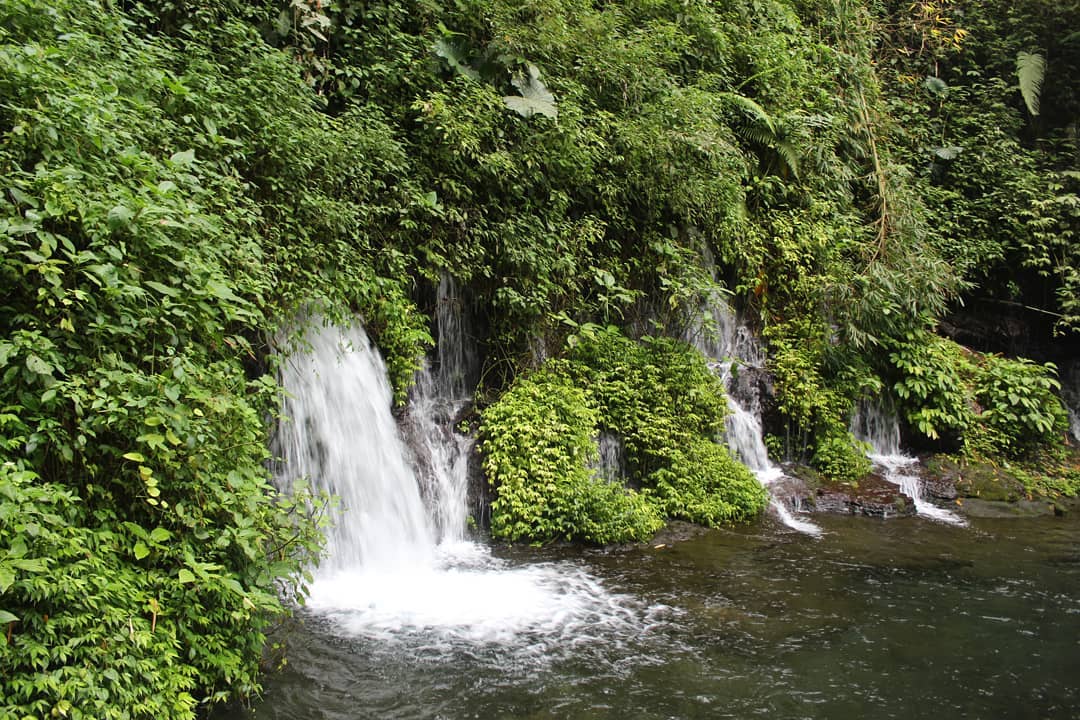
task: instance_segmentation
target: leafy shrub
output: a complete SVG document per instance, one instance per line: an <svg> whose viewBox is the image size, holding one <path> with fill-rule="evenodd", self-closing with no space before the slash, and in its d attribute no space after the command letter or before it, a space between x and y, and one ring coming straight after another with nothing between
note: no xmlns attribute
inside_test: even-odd
<svg viewBox="0 0 1080 720"><path fill-rule="evenodd" d="M1067 413L1056 393L1061 387L1055 377L1056 369L1053 364L1039 365L1027 359L1009 359L998 356L984 356L978 366L974 384L975 397L982 409L978 419L995 435L990 448L1013 457L1028 454L1041 448L1053 448L1061 445L1063 436L1069 431Z"/></svg>
<svg viewBox="0 0 1080 720"><path fill-rule="evenodd" d="M812 464L824 477L836 482L852 483L871 472L871 462L867 456L868 445L857 440L849 433L822 438L816 441L812 458Z"/></svg>
<svg viewBox="0 0 1080 720"><path fill-rule="evenodd" d="M699 438L688 447L673 449L669 456L670 464L655 471L646 480L647 488L646 492L667 517L682 519L710 527L745 520L763 509L767 503L767 495L762 486L747 468L732 457L726 446L705 438Z"/></svg>
<svg viewBox="0 0 1080 720"><path fill-rule="evenodd" d="M711 526L747 519L764 509L767 494L747 468L733 459L726 446L716 441L723 427L726 404L721 383L694 349L676 340L649 338L640 343L609 330L582 336L567 360L549 361L540 372L519 381L483 414L485 470L498 492L492 508L492 531L496 536L539 540L559 538L607 542L643 539L660 527L662 517L679 518ZM595 439L603 431L623 438L629 483L642 488L639 493L598 479L588 465L596 458Z"/></svg>
<svg viewBox="0 0 1080 720"><path fill-rule="evenodd" d="M955 343L925 330L908 332L903 340L891 343L889 361L899 376L893 387L909 425L927 438L937 440L949 434L955 441L976 421L967 380L972 368L961 347Z"/></svg>
<svg viewBox="0 0 1080 720"><path fill-rule="evenodd" d="M906 341L894 344L889 357L892 365L901 375L894 388L909 424L927 438L936 440L949 433L949 440L971 455L991 458L1000 457L1019 458L1060 447L1067 430L1067 413L1056 393L1060 390L1054 364L1040 365L1026 359L1011 359L968 351L954 342L925 331L908 334Z"/></svg>
<svg viewBox="0 0 1080 720"><path fill-rule="evenodd" d="M561 539L602 543L644 539L660 527L659 516L634 492L599 477L589 465L596 460L599 413L594 401L554 364L527 378L522 378L493 405L485 409L482 424L484 465L488 478L497 485L498 493L492 504L492 535L512 540L527 539L538 542Z"/></svg>

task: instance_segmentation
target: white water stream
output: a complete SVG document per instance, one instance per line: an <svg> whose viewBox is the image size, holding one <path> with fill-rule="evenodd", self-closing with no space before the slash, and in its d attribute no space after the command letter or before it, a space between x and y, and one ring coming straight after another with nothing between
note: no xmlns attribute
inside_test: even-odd
<svg viewBox="0 0 1080 720"><path fill-rule="evenodd" d="M749 328L738 323L733 312L722 299L717 298L702 310L712 319L711 328L702 323L692 328L689 340L701 351L716 362L725 386L729 411L726 421L726 439L732 451L754 474L762 485L768 490L784 477L783 470L770 461L763 439L760 400L755 391L743 393L737 400L735 390L739 368L761 368L764 364L764 354ZM770 489L770 508L783 524L797 531L817 536L821 535L821 529L810 521L797 517L782 499L775 496Z"/></svg>
<svg viewBox="0 0 1080 720"><path fill-rule="evenodd" d="M414 439L414 451L407 446L391 411L392 395L383 361L361 327L326 327L316 317L307 332L310 352L293 354L282 367L281 380L288 394L277 449L285 461L278 477L283 485L308 476L313 487L340 496L342 505L329 534L328 555L311 582L308 607L346 633L392 643L409 641L428 652L451 651L462 643L493 643L525 653L543 653L559 642L568 646L602 635L610 643L639 636L665 608L648 607L632 597L611 592L580 566L566 562L517 565L493 556L487 546L466 539L468 458L471 440L453 431L452 425L468 400L466 355L453 346L464 339L441 332L437 368L425 368L404 421ZM440 302L454 302L450 287L440 286Z"/></svg>
<svg viewBox="0 0 1080 720"><path fill-rule="evenodd" d="M872 451L867 455L884 479L896 485L914 501L919 515L943 522L960 525L967 524L960 516L927 500L924 496L918 473L919 460L902 452L900 445L900 429L895 414L886 412L879 403L861 402L853 418L851 429L856 438L869 444Z"/></svg>

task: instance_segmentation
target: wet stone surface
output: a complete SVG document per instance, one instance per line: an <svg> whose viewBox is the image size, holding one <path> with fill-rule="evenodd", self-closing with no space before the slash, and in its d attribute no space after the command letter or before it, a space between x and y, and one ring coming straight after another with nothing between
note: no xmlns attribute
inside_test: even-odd
<svg viewBox="0 0 1080 720"><path fill-rule="evenodd" d="M898 487L875 474L862 478L857 486L842 484L825 484L817 490L816 507L817 512L871 516L884 518L910 516L916 513L915 503L912 498L900 491Z"/></svg>

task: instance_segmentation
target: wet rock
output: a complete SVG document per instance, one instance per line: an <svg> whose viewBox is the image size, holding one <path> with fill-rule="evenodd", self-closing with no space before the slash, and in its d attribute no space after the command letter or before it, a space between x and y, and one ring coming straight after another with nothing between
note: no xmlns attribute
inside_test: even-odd
<svg viewBox="0 0 1080 720"><path fill-rule="evenodd" d="M916 511L915 503L911 497L905 494L895 485L885 480L878 475L869 475L860 480L857 486L842 484L826 484L817 489L816 508L817 512L828 512L840 514L851 514L885 518L915 515Z"/></svg>
<svg viewBox="0 0 1080 720"><path fill-rule="evenodd" d="M1058 514L1058 507L1053 503L1044 501L1028 500L1021 500L1014 502L1006 502L985 500L978 498L962 499L958 506L967 516L982 518L1017 518L1032 517Z"/></svg>
<svg viewBox="0 0 1080 720"><path fill-rule="evenodd" d="M920 486L925 496L940 500L953 501L958 497L956 482L958 476L954 473L942 473L939 463L935 465L935 458L940 456L934 456L920 464Z"/></svg>
<svg viewBox="0 0 1080 720"><path fill-rule="evenodd" d="M969 461L960 461L947 455L934 455L925 464L926 471L923 478L926 488L937 488L939 492L947 492L950 485L955 493L951 498L946 495L939 496L947 499L960 498L976 498L982 501L1016 503L1027 497L1027 492L1023 483L1005 468L989 464Z"/></svg>
<svg viewBox="0 0 1080 720"><path fill-rule="evenodd" d="M771 483L768 488L771 496L778 501L783 503L793 512L814 511L816 504L817 496L816 489L820 484L820 478L812 485L803 477L790 472L785 467L785 474Z"/></svg>

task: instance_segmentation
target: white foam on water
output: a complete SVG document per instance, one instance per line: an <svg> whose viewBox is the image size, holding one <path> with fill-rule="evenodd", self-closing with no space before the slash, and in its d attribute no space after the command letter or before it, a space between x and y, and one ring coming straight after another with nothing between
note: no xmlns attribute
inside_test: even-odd
<svg viewBox="0 0 1080 720"><path fill-rule="evenodd" d="M340 633L392 643L409 636L429 645L494 644L525 651L604 638L605 643L629 641L644 632L664 606L649 606L631 596L610 591L584 568L567 562L515 566L492 555L489 547L466 540L465 492L469 444L449 429L461 394L460 385L452 397L439 397L439 381L421 382L410 411L413 432L422 434L411 452L403 440L391 409L392 395L383 361L361 327L342 328L326 326L316 317L306 333L310 351L291 356L282 368L282 382L289 395L283 409L288 420L280 430L277 444L284 461L277 477L284 486L306 476L314 488L341 496L343 504L328 538L328 557L315 572L306 606L334 624ZM433 476L423 494L417 468Z"/></svg>

